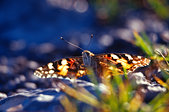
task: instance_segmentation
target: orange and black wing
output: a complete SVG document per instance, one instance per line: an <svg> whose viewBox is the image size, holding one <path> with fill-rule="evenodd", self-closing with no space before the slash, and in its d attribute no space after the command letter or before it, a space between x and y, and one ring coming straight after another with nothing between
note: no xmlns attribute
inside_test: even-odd
<svg viewBox="0 0 169 112"><path fill-rule="evenodd" d="M48 63L48 64L38 68L34 73L34 75L35 75L41 78L60 78L58 77L65 78L65 77L72 78L76 78L81 77L87 74L86 72L86 68L84 66L83 62L82 57L76 57L74 58L66 58L52 62Z"/></svg>
<svg viewBox="0 0 169 112"><path fill-rule="evenodd" d="M99 64L104 68L108 70L111 70L116 69L116 71L117 71L122 74L123 74L123 70L126 69L128 74L130 72L131 72L140 67L146 66L149 65L150 61L149 59L141 56L137 56L123 53L110 53L106 54L96 55L94 56L99 59Z"/></svg>

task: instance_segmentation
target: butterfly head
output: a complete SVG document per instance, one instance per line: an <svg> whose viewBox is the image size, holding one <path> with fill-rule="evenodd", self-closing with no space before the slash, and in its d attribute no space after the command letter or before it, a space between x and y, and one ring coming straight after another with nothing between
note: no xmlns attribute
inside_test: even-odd
<svg viewBox="0 0 169 112"><path fill-rule="evenodd" d="M83 62L85 66L91 66L91 57L95 55L94 54L87 50L84 50L82 53Z"/></svg>
<svg viewBox="0 0 169 112"><path fill-rule="evenodd" d="M93 56L95 55L91 52L87 50L85 50L82 52L82 56L85 55L89 56Z"/></svg>

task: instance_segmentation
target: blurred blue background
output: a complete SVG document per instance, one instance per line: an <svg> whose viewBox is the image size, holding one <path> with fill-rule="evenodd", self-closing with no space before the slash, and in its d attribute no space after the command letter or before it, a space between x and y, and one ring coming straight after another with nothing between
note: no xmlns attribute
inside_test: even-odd
<svg viewBox="0 0 169 112"><path fill-rule="evenodd" d="M70 35L75 32L89 32L94 23L94 15L92 10L89 6L87 2L88 1L81 1L63 0L31 0L27 1L23 0L16 0L12 1L8 0L1 0L0 22L1 26L1 38L8 38L13 40L22 39L29 43L34 43L45 42L53 40L57 41L55 37L65 36L67 33L67 36ZM83 7L82 8L78 6L75 5L80 5Z"/></svg>
<svg viewBox="0 0 169 112"><path fill-rule="evenodd" d="M139 32L148 32L155 33L153 39L159 33L163 33L159 35L168 35L168 23L160 19L167 20L168 16L165 12L165 9L163 15L158 15L159 11L165 8L150 0L146 2L142 0L136 1L113 0L99 1L90 0L92 1L82 0L28 0L30 1L22 0L0 0L0 34L1 42L5 40L7 41L11 41L15 40L11 46L14 47L20 46L17 48L20 49L23 47L30 46L37 44L46 43L52 43L55 47L62 48L69 46L67 50L71 50L73 51L77 49L71 46L67 45L59 40L61 36L85 49L88 49L98 53L104 52L108 47L111 47L112 51L108 49L108 53L113 51L118 52L117 47L120 52L128 52L130 47L126 51L126 46L124 45L129 43L122 43L114 46L114 39L121 39L127 42L132 43L133 39L132 31L135 30ZM88 46L90 39L90 34L94 34L94 38L90 48ZM154 8L153 3L160 8Z"/></svg>

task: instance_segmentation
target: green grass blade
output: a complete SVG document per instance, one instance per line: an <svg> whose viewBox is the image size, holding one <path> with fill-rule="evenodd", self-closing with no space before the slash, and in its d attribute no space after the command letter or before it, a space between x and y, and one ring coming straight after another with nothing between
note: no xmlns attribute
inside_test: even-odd
<svg viewBox="0 0 169 112"><path fill-rule="evenodd" d="M151 46L152 45L147 44L150 42L145 42L139 34L135 31L133 32L135 39L136 37L136 45L142 49L148 56L153 56L154 52L153 54L153 50Z"/></svg>

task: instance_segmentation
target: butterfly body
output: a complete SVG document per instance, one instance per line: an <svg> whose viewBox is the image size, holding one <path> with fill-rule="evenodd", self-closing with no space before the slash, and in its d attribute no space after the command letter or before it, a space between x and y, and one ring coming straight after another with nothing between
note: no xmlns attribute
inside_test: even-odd
<svg viewBox="0 0 169 112"><path fill-rule="evenodd" d="M33 74L41 78L54 78L63 77L76 78L81 77L88 74L88 72L87 68L90 67L94 70L96 74L103 75L104 72L102 71L110 71L110 72L115 69L121 74L123 74L123 69L124 67L127 71L127 73L131 72L138 68L139 67L147 66L150 62L150 60L141 56L137 56L131 55L124 53L120 53L118 54L114 53L100 54L96 55L90 52L90 51L85 50L82 52L82 56L79 56L71 58L66 58L52 62L49 63L43 66L38 68Z"/></svg>
<svg viewBox="0 0 169 112"><path fill-rule="evenodd" d="M92 62L91 64L92 60L92 57L95 55L89 51L85 50L82 52L82 57L84 65L84 66L88 67L91 66Z"/></svg>

